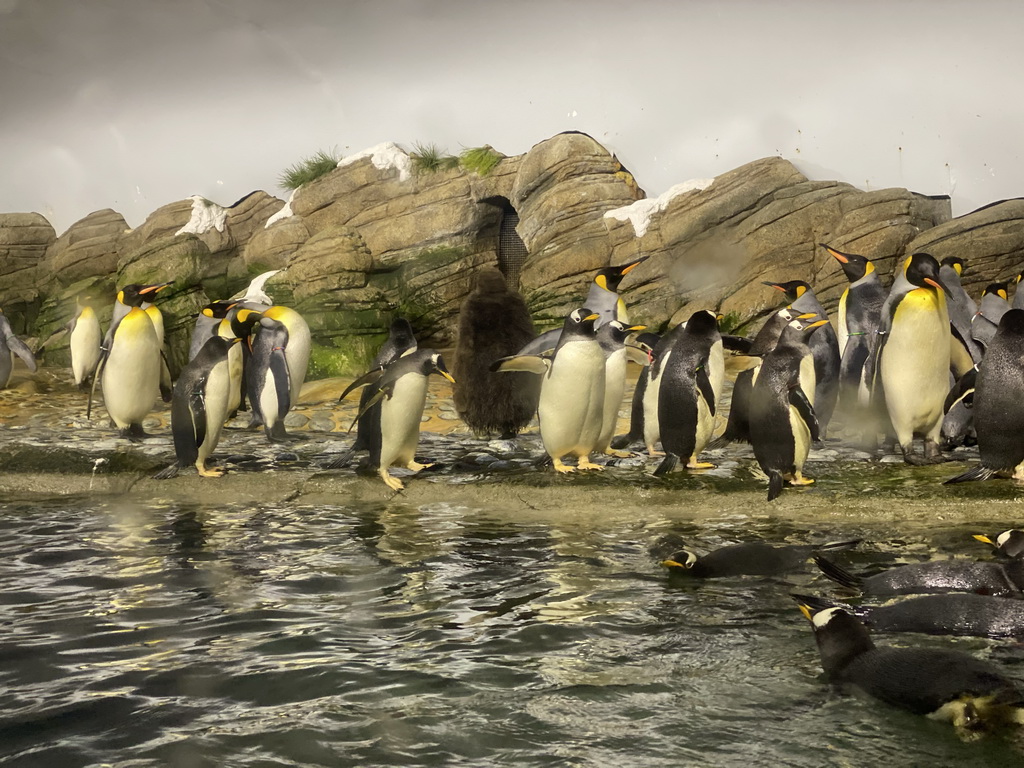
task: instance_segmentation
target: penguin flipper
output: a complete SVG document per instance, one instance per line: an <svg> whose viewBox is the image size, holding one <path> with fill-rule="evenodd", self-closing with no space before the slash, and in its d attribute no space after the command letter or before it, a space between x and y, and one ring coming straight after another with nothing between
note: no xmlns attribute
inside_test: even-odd
<svg viewBox="0 0 1024 768"><path fill-rule="evenodd" d="M562 328L557 328L542 334L527 344L516 353L513 357L526 356L537 356L555 349L561 336ZM491 371L498 370L492 367Z"/></svg>
<svg viewBox="0 0 1024 768"><path fill-rule="evenodd" d="M810 432L811 439L814 441L819 441L819 426L813 408L801 387L798 385L789 389L789 402L797 411L807 426Z"/></svg>
<svg viewBox="0 0 1024 768"><path fill-rule="evenodd" d="M973 402L978 370L977 365L960 377L948 393L943 405L943 412L948 413L958 402L962 401L965 407L973 407Z"/></svg>
<svg viewBox="0 0 1024 768"><path fill-rule="evenodd" d="M31 372L37 371L37 364L34 355L27 345L16 336L12 334L6 338L8 348L22 359Z"/></svg>
<svg viewBox="0 0 1024 768"><path fill-rule="evenodd" d="M386 367L382 366L371 370L354 380L343 392L339 398L338 402L344 400L350 393L356 389L373 384L380 380L384 373Z"/></svg>
<svg viewBox="0 0 1024 768"><path fill-rule="evenodd" d="M272 353L269 360L269 368L274 378L277 397L279 419L282 420L291 408L290 395L290 376L285 355L283 350L275 349Z"/></svg>
<svg viewBox="0 0 1024 768"><path fill-rule="evenodd" d="M374 395L370 397L356 416L348 430L349 434L362 417L381 401L386 397L390 399L394 390L394 382L383 384Z"/></svg>
<svg viewBox="0 0 1024 768"><path fill-rule="evenodd" d="M815 555L812 559L825 576L838 583L849 588L853 589L862 590L863 579L849 572L820 555Z"/></svg>
<svg viewBox="0 0 1024 768"><path fill-rule="evenodd" d="M741 355L745 355L749 353L753 344L753 340L745 337L725 334L721 336L724 349L734 352Z"/></svg>
<svg viewBox="0 0 1024 768"><path fill-rule="evenodd" d="M91 419L91 410L97 384L101 377L109 354L110 348L108 343L105 341L101 344L100 357L93 375L87 402L87 419Z"/></svg>
<svg viewBox="0 0 1024 768"><path fill-rule="evenodd" d="M519 371L532 373L540 375L544 374L550 369L551 361L539 355L516 355L514 356L500 358L492 363L489 369L493 372L506 372Z"/></svg>
<svg viewBox="0 0 1024 768"><path fill-rule="evenodd" d="M172 399L172 389L171 376L168 362L165 351L161 349L161 368L159 386L162 402L169 403Z"/></svg>
<svg viewBox="0 0 1024 768"><path fill-rule="evenodd" d="M707 368L707 361L704 361L698 368L695 375L697 389L704 399L709 409L711 416L716 414L715 394L708 375Z"/></svg>
<svg viewBox="0 0 1024 768"><path fill-rule="evenodd" d="M640 347L630 344L625 345L625 354L627 360L642 366L647 366L649 362L648 354L646 350Z"/></svg>
<svg viewBox="0 0 1024 768"><path fill-rule="evenodd" d="M956 484L964 482L988 480L996 475L996 471L980 465L978 465L962 473L943 482L943 485Z"/></svg>
<svg viewBox="0 0 1024 768"><path fill-rule="evenodd" d="M840 551L853 548L863 542L863 538L859 538L855 539L836 542L828 542L815 548L819 551Z"/></svg>
<svg viewBox="0 0 1024 768"><path fill-rule="evenodd" d="M773 501L781 494L784 487L784 479L781 473L773 470L768 472L769 482L769 487L767 499L769 501Z"/></svg>

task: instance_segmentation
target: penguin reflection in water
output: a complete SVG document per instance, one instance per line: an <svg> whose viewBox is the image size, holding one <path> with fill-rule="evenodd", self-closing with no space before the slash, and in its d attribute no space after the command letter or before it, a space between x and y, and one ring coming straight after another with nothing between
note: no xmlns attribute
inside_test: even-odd
<svg viewBox="0 0 1024 768"><path fill-rule="evenodd" d="M1024 694L1016 682L1005 675L995 666L963 652L932 648L876 647L867 628L855 617L841 608L833 607L818 611L800 601L800 610L812 624L824 671L831 683L852 687L889 704L911 712L953 724L961 738L972 739L987 730L1024 723Z"/></svg>
<svg viewBox="0 0 1024 768"><path fill-rule="evenodd" d="M560 338L553 355L521 355L497 360L491 368L497 371L528 371L543 376L538 411L541 439L556 471L563 473L581 469L603 469L588 458L596 447L602 433L605 380L605 355L596 338L594 323L600 316L586 307L572 311L566 318ZM562 458L568 454L578 457L577 468L564 464Z"/></svg>
<svg viewBox="0 0 1024 768"><path fill-rule="evenodd" d="M431 466L417 462L415 458L420 426L425 405L429 375L435 372L454 384L455 380L448 371L440 354L431 349L422 349L396 359L384 368L374 369L353 383L345 393L372 383L378 390L367 402L357 417L360 439L365 438L370 464L389 487L400 492L404 487L403 483L388 472L391 466L403 467L416 472Z"/></svg>

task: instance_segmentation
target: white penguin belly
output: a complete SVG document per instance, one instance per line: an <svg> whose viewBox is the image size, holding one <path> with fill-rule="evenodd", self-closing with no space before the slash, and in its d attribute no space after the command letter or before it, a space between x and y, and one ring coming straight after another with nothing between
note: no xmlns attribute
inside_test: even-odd
<svg viewBox="0 0 1024 768"><path fill-rule="evenodd" d="M694 453L694 457L698 456L704 449L709 441L714 430L714 425L715 421L712 415L709 407L703 396L698 391L697 396L697 418ZM690 457L682 457L688 460Z"/></svg>
<svg viewBox="0 0 1024 768"><path fill-rule="evenodd" d="M70 343L72 370L76 384L80 384L90 373L94 371L99 361L102 338L102 332L98 321L94 317L84 320L80 317L71 334Z"/></svg>
<svg viewBox="0 0 1024 768"><path fill-rule="evenodd" d="M587 455L592 451L600 434L604 400L605 366L604 354L596 341L573 341L558 350L550 371L543 380L538 409L541 437L547 452L552 458L560 458L571 452L579 456Z"/></svg>
<svg viewBox="0 0 1024 768"><path fill-rule="evenodd" d="M262 415L265 428L268 431L280 420L284 418L285 414L279 413L277 390L274 373L268 368L264 380L263 385L259 393L260 411Z"/></svg>
<svg viewBox="0 0 1024 768"><path fill-rule="evenodd" d="M126 317L117 328L102 375L102 388L105 407L111 418L119 428L126 428L133 424L140 424L152 408L157 395L160 372L160 357L157 336L150 320L132 315Z"/></svg>
<svg viewBox="0 0 1024 768"><path fill-rule="evenodd" d="M206 460L216 448L229 410L228 406L232 387L229 364L225 362L215 365L208 376L205 392L206 436L198 451L197 466L203 466Z"/></svg>
<svg viewBox="0 0 1024 768"><path fill-rule="evenodd" d="M241 347L242 342L234 344L229 348L227 359L227 368L229 379L229 386L226 413L234 412L241 404L241 391L243 372L243 351Z"/></svg>
<svg viewBox="0 0 1024 768"><path fill-rule="evenodd" d="M844 354L848 339L848 326L846 316L846 310L849 293L849 287L843 293L840 298L837 316L838 322L837 336L838 340L840 357Z"/></svg>
<svg viewBox="0 0 1024 768"><path fill-rule="evenodd" d="M622 404L625 389L626 369L626 362L625 349L617 350L606 360L605 369L605 385L601 432L596 445L597 450L606 450L609 446L617 425L619 410Z"/></svg>
<svg viewBox="0 0 1024 768"><path fill-rule="evenodd" d="M794 445L794 452L793 461L796 472L801 472L809 452L811 440L810 430L797 410L794 406L789 405L789 416Z"/></svg>
<svg viewBox="0 0 1024 768"><path fill-rule="evenodd" d="M667 365L671 356L671 350L666 350L662 357L657 376L650 376L647 387L644 392L643 404L644 416L644 436L645 444L648 450L653 450L660 439L660 426L658 414L662 373Z"/></svg>
<svg viewBox="0 0 1024 768"><path fill-rule="evenodd" d="M420 424L424 409L427 391L427 377L420 374L406 374L396 380L392 396L383 400L381 408L381 441L380 468L385 469L393 465L405 466L413 461L418 443Z"/></svg>

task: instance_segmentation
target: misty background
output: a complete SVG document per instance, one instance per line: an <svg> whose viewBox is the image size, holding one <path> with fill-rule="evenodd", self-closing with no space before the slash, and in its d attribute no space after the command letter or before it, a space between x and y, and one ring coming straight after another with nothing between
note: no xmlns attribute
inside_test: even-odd
<svg viewBox="0 0 1024 768"><path fill-rule="evenodd" d="M385 141L432 144L451 153L486 144L512 156L563 130L585 131L615 153L651 198L690 178L711 177L760 157L781 154L812 179L839 179L866 190L900 185L928 195L951 194L956 215L1003 198L1024 195L1020 138L1024 105L1018 97L1024 54L1018 40L1024 13L1012 2L782 0L686 0L522 0L498 3L475 0L296 0L177 0L159 3L136 0L0 0L0 212L39 211L59 233L91 211L111 207L136 227L158 206L196 194L227 206L257 188L287 198L277 181L283 169L322 149L348 155Z"/></svg>

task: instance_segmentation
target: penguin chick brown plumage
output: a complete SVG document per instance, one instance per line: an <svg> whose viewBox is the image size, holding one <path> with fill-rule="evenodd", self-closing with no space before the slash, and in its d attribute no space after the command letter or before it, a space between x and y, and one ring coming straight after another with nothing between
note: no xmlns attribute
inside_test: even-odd
<svg viewBox="0 0 1024 768"><path fill-rule="evenodd" d="M537 410L541 382L536 376L526 372L500 373L489 370L495 360L515 354L535 336L534 327L524 300L518 292L509 289L503 274L496 267L485 267L477 273L474 286L460 308L457 336L453 364L453 394L455 409L464 422L478 435L498 434L502 439L511 439L529 424Z"/></svg>
<svg viewBox="0 0 1024 768"><path fill-rule="evenodd" d="M867 628L854 615L835 607L816 612L808 605L801 603L799 608L812 624L824 672L832 683L854 687L875 698L902 709L939 720L951 722L963 735L1023 722L1021 708L1024 704L1024 696L1018 684L993 665L962 652L931 648L876 647Z"/></svg>
<svg viewBox="0 0 1024 768"><path fill-rule="evenodd" d="M661 563L672 574L684 575L695 578L710 578L749 575L772 576L786 573L803 568L810 557L819 552L849 549L857 544L860 540L852 540L821 545L773 545L762 542L743 543L724 547L704 555L699 555L687 549L680 550Z"/></svg>

